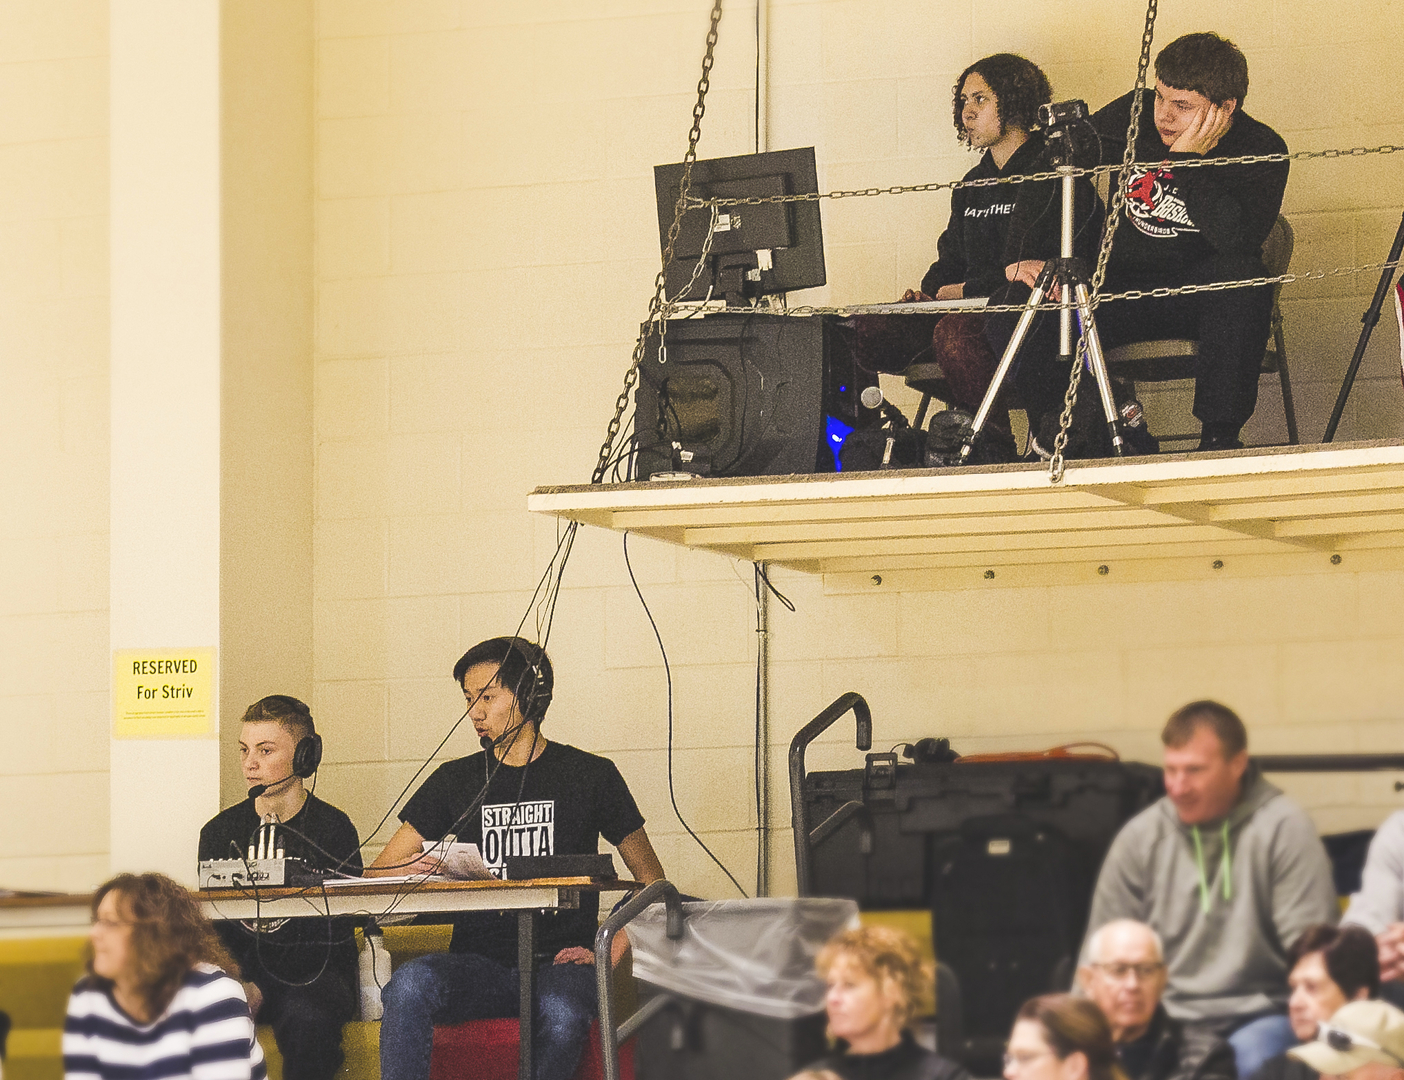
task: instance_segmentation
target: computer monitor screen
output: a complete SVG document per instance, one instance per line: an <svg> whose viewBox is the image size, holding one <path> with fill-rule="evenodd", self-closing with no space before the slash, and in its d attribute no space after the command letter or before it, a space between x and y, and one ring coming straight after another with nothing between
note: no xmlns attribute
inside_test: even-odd
<svg viewBox="0 0 1404 1080"><path fill-rule="evenodd" d="M702 253L711 221L710 207L689 207L682 220L672 262L666 269L667 297L676 300L725 299L729 306L742 306L758 297L826 284L820 211L818 200L721 207L707 262L692 287L683 294ZM818 192L814 147L788 150L695 161L691 172L690 195L697 198L743 198ZM654 167L661 250L666 251L668 233L673 221L683 173L682 163Z"/></svg>

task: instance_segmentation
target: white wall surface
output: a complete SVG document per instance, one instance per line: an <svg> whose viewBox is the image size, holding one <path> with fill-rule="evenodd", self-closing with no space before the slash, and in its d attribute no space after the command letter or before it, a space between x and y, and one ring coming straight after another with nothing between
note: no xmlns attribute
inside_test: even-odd
<svg viewBox="0 0 1404 1080"><path fill-rule="evenodd" d="M515 629L555 542L555 525L526 516L523 496L536 485L587 480L649 295L658 253L650 167L682 157L709 6L704 1L569 5L381 4L322 0L317 23L316 710L346 726L320 788L371 826L460 712L451 663L473 641ZM859 689L874 705L877 744L943 733L968 751L1094 736L1153 759L1164 715L1187 699L1216 694L1244 712L1260 749L1399 749L1400 635L1389 616L1402 579L1342 571L1329 578L985 591L827 594L820 579L777 574L799 612L773 611L774 825L789 823L782 750L792 732L842 691ZM949 89L964 65L992 51L1020 50L1048 67L1057 95L1101 103L1131 87L1144 10L1133 3L1072 10L1065 3L774 2L769 6L769 146L815 145L824 188L957 178L972 162L950 130ZM750 567L641 540L630 548L673 664L678 806L744 881L753 878L755 816L751 759L754 641ZM694 893L725 895L726 883L679 827L667 793L665 683L655 641L623 569L619 537L584 530L576 546L550 640L559 685L546 732L616 758L637 795L670 875ZM1300 148L1404 141L1385 75L1402 18L1398 4L1349 2L1324 27L1313 4L1264 1L1235 6L1163 3L1157 45L1191 29L1216 28L1248 53L1254 82L1246 106ZM907 195L824 204L829 286L792 300L890 300L921 278L949 207L945 195ZM1397 157L1295 165L1286 208L1298 230L1297 267L1381 260L1404 200L1404 161ZM1374 276L1301 289L1288 300L1288 342L1307 439L1320 436ZM729 4L724 16L700 154L717 156L754 150L754 6ZM1340 437L1399 434L1398 334L1384 322ZM1396 800L1384 778L1295 783L1326 829L1374 820ZM862 764L842 726L813 755L816 765ZM775 837L777 887L791 874L784 832ZM1281 409L1269 387L1258 422L1269 436ZM460 734L448 752L474 749Z"/></svg>

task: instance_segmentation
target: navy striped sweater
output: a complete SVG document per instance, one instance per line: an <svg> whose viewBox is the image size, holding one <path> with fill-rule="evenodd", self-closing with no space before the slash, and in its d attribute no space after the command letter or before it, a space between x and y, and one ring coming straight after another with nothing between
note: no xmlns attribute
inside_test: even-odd
<svg viewBox="0 0 1404 1080"><path fill-rule="evenodd" d="M139 1024L118 1007L109 990L91 979L81 980L70 996L62 1044L66 1080L266 1080L266 1068L242 986L219 969L202 963L191 970L164 1013L150 1024Z"/></svg>

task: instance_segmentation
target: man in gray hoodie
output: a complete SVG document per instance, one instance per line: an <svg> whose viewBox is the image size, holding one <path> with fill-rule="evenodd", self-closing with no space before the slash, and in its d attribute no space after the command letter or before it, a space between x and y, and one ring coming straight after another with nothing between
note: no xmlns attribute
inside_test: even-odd
<svg viewBox="0 0 1404 1080"><path fill-rule="evenodd" d="M1309 925L1335 922L1339 915L1328 857L1307 814L1249 765L1246 730L1238 716L1220 703L1199 700L1173 713L1162 732L1166 796L1128 822L1114 840L1100 872L1089 921L1089 939L1102 926L1117 919L1134 919L1150 925L1164 941L1168 979L1163 1001L1171 1017L1226 1037L1234 1051L1239 1077L1251 1077L1263 1062L1296 1043L1286 1015L1288 948Z"/></svg>

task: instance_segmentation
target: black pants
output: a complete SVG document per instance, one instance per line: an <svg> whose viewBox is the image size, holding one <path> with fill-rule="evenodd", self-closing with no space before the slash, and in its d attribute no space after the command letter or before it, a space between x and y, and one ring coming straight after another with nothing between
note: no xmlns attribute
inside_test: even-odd
<svg viewBox="0 0 1404 1080"><path fill-rule="evenodd" d="M286 986L270 979L257 981L264 998L257 1020L271 1026L283 1063L283 1074L286 1080L331 1080L344 1063L341 1041L343 1025L355 1015L356 992L354 978L343 972L329 970L309 986Z"/></svg>
<svg viewBox="0 0 1404 1080"><path fill-rule="evenodd" d="M1249 420L1256 406L1259 378L1271 317L1271 285L1159 298L1112 302L1097 307L1094 318L1104 350L1134 341L1179 338L1198 339L1200 346L1195 369L1194 415L1204 424L1231 425L1235 431ZM1061 411L1070 371L1058 360L1058 312L1046 311L1037 314L1022 347L1014 379L1021 404L1028 410L1034 431L1042 415ZM1259 258L1216 256L1172 280L1140 281L1108 277L1104 291L1114 292L1260 277L1266 272ZM994 351L1001 357L1019 318L1019 312L987 314L986 335ZM1029 298L1029 287L1014 282L992 296L991 304L1022 304Z"/></svg>

